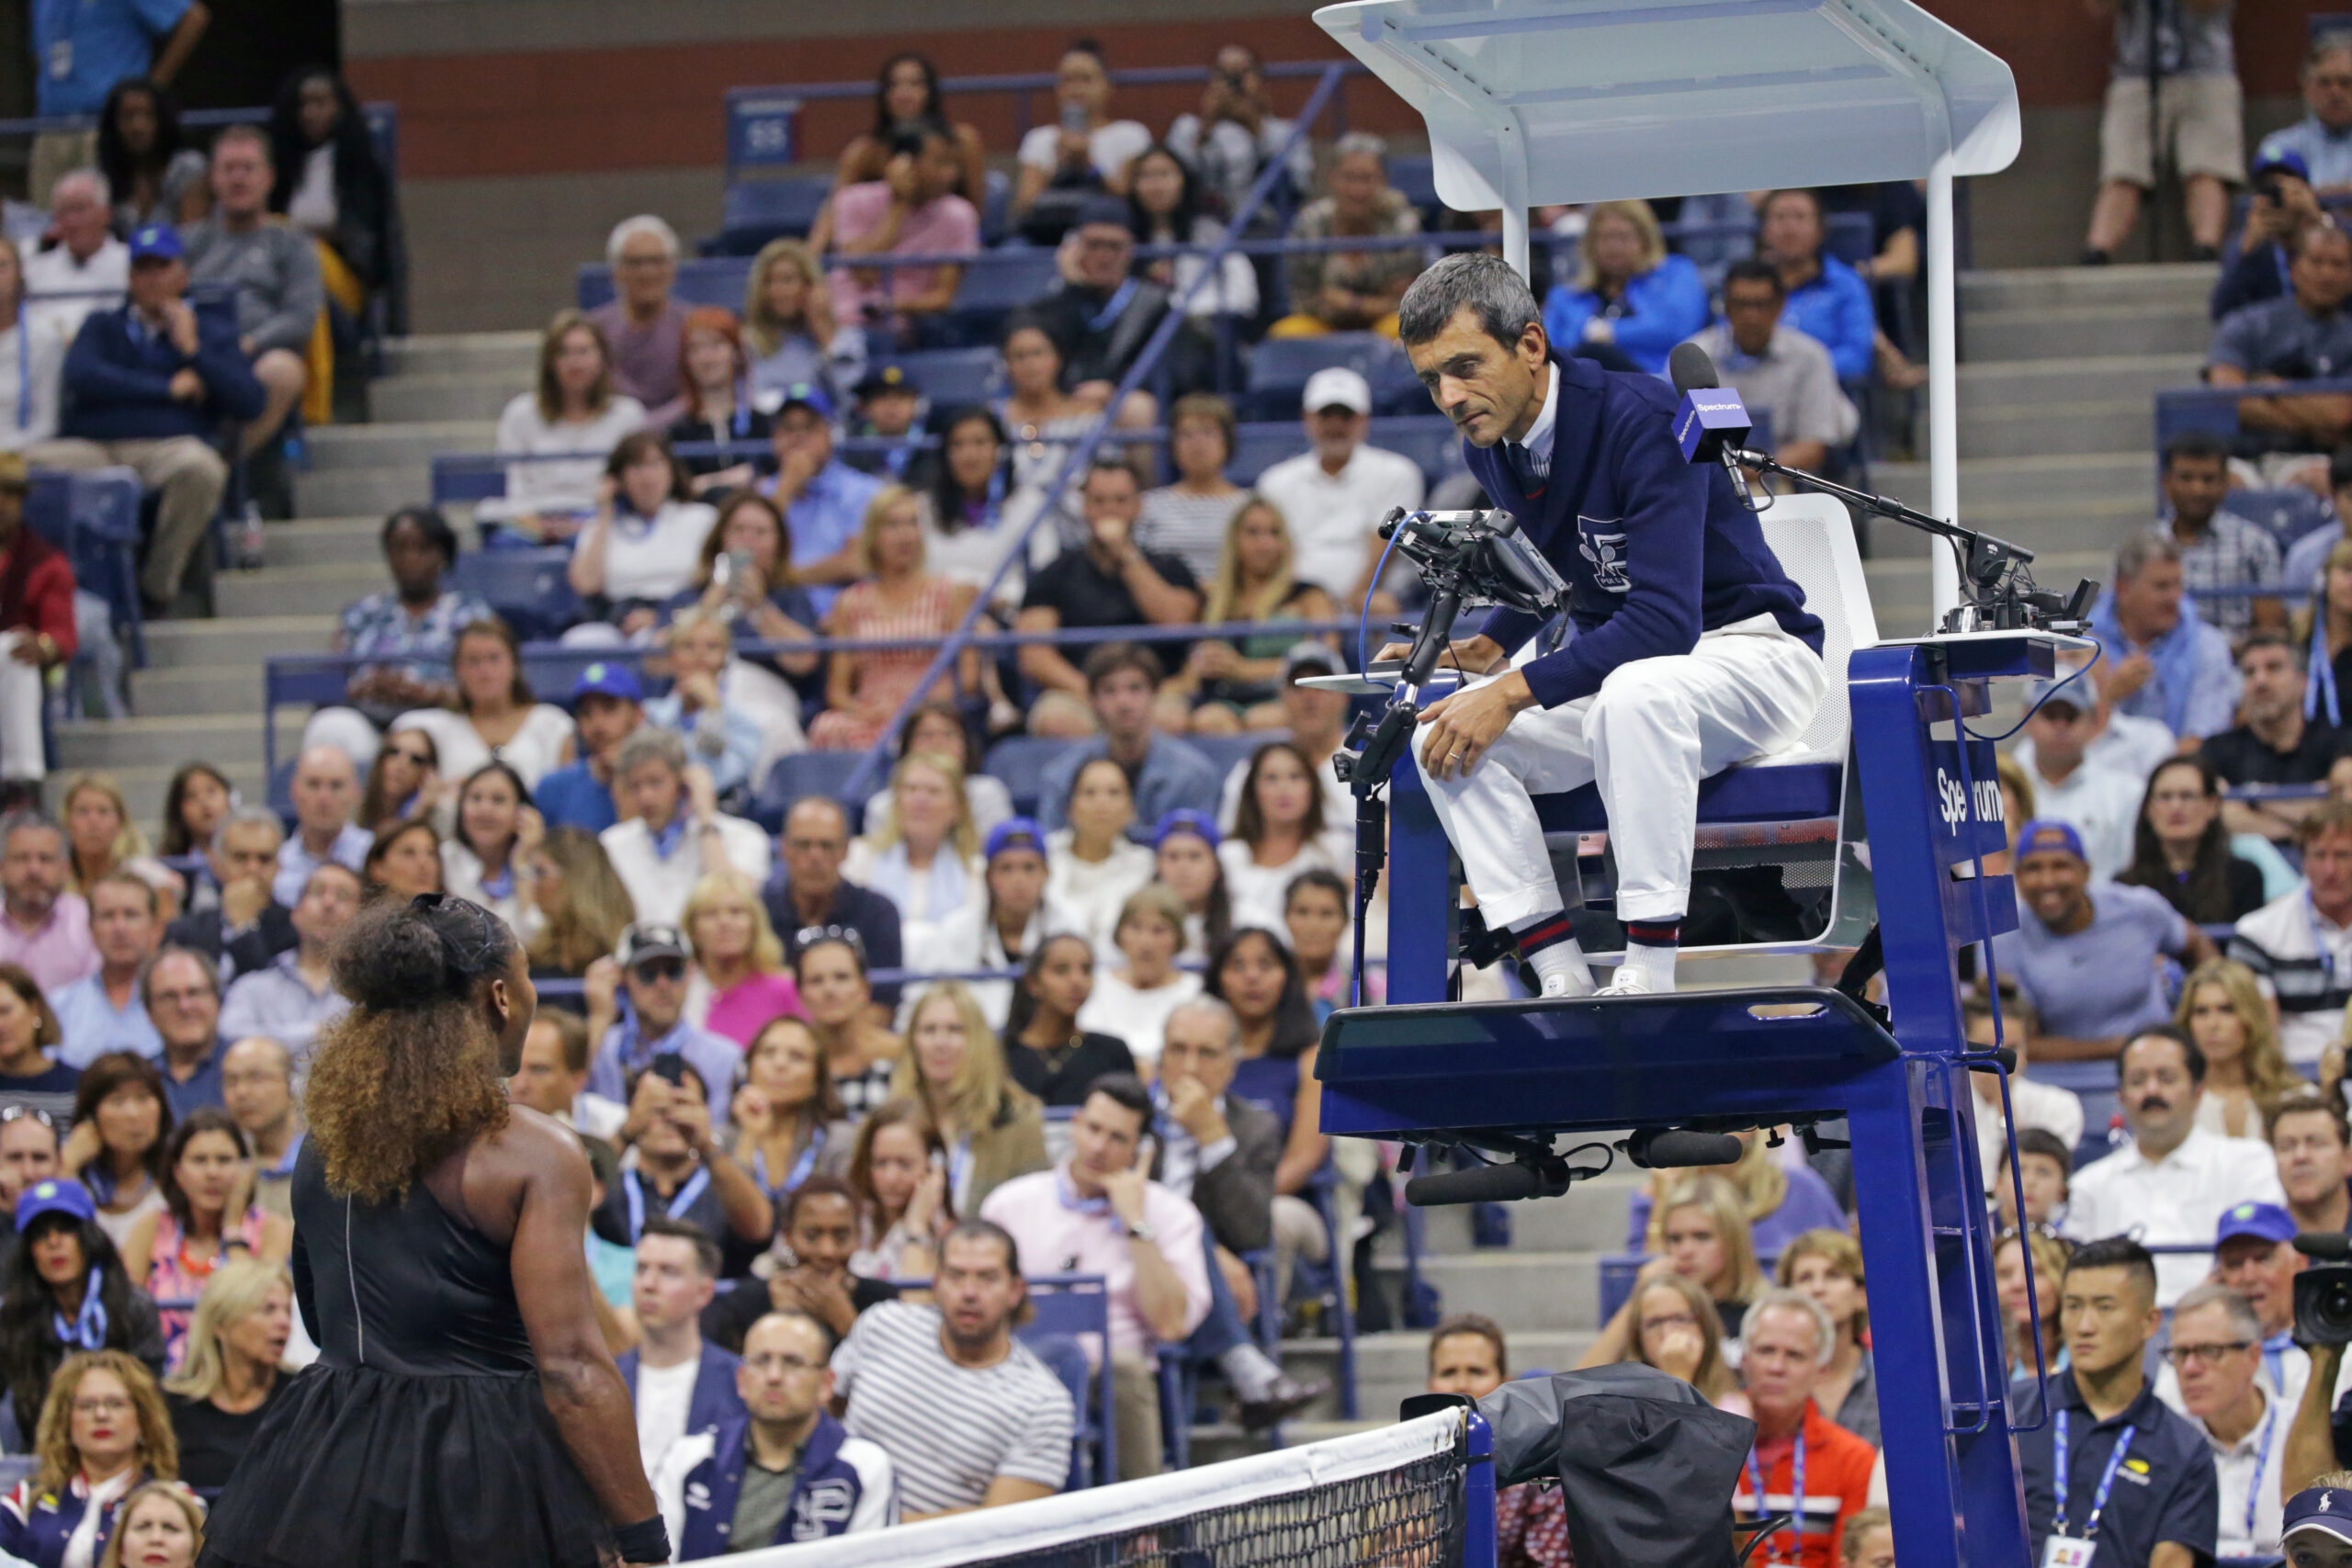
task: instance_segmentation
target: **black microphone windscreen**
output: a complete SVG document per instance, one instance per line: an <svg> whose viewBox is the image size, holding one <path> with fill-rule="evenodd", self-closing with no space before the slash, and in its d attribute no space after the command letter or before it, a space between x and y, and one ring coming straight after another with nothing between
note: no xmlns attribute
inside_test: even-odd
<svg viewBox="0 0 2352 1568"><path fill-rule="evenodd" d="M1426 1207L1487 1201L1510 1201L1536 1196L1542 1189L1538 1173L1530 1166L1512 1162L1415 1176L1407 1182L1406 1200L1415 1206Z"/></svg>
<svg viewBox="0 0 2352 1568"><path fill-rule="evenodd" d="M1735 1164L1742 1156L1743 1146L1736 1135L1682 1130L1667 1130L1652 1135L1642 1154L1652 1168L1702 1167Z"/></svg>
<svg viewBox="0 0 2352 1568"><path fill-rule="evenodd" d="M2319 1260L2341 1262L2352 1259L2352 1236L2341 1232L2302 1232L2294 1238L2294 1247L2305 1257Z"/></svg>
<svg viewBox="0 0 2352 1568"><path fill-rule="evenodd" d="M1668 367L1671 382L1679 396L1686 395L1694 389L1713 389L1722 385L1715 367L1704 350L1691 343L1682 343L1671 351Z"/></svg>

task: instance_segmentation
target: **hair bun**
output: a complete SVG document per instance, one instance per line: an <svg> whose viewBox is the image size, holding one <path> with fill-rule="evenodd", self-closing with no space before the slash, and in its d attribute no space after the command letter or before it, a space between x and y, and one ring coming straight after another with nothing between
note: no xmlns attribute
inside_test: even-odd
<svg viewBox="0 0 2352 1568"><path fill-rule="evenodd" d="M380 1010L420 1007L445 997L449 990L451 978L446 945L431 926L399 910L383 919L354 924L334 964L340 987L359 1006Z"/></svg>

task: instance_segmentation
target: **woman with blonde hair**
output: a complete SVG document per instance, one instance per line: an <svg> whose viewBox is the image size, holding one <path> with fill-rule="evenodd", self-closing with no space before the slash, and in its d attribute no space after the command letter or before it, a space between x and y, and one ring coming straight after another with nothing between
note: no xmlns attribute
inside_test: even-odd
<svg viewBox="0 0 2352 1568"><path fill-rule="evenodd" d="M1690 1280L1714 1306L1725 1341L1736 1341L1748 1303L1763 1292L1764 1282L1743 1200L1732 1182L1719 1174L1685 1174L1668 1189L1659 1204L1645 1249L1653 1255L1637 1275L1637 1289L1604 1327L1578 1367L1599 1366L1620 1359L1635 1334L1635 1305L1641 1295L1638 1286L1668 1271Z"/></svg>
<svg viewBox="0 0 2352 1568"><path fill-rule="evenodd" d="M145 1482L178 1478L178 1451L170 1421L153 1377L139 1360L119 1350L80 1351L65 1359L50 1383L32 1444L36 1463L31 1474L0 1500L0 1550L38 1568L96 1562L105 1552L123 1498Z"/></svg>
<svg viewBox="0 0 2352 1568"><path fill-rule="evenodd" d="M1826 1416L1877 1447L1881 1445L1881 1417L1876 1394L1874 1363L1868 1344L1868 1313L1862 1253L1858 1243L1844 1230L1825 1228L1804 1232L1783 1247L1775 1270L1778 1283L1810 1297L1824 1309L1839 1331L1829 1360L1822 1367L1814 1396L1817 1406Z"/></svg>
<svg viewBox="0 0 2352 1568"><path fill-rule="evenodd" d="M814 1026L802 1017L785 1015L773 1018L754 1034L746 1050L741 1082L730 1102L729 1119L736 1130L734 1158L748 1169L771 1201L778 1203L811 1174L837 1174L849 1159L854 1134L831 1080L824 1044Z"/></svg>
<svg viewBox="0 0 2352 1568"><path fill-rule="evenodd" d="M119 1525L109 1540L98 1568L123 1568L135 1563L138 1568L192 1568L202 1552L205 1506L186 1484L168 1481L150 1481L135 1488L124 1497L116 1514Z"/></svg>
<svg viewBox="0 0 2352 1568"><path fill-rule="evenodd" d="M542 921L527 950L533 973L567 977L581 977L593 963L616 952L622 931L636 919L633 901L594 831L567 826L550 829L527 860L531 897Z"/></svg>
<svg viewBox="0 0 2352 1568"><path fill-rule="evenodd" d="M902 758L891 772L892 814L875 833L860 837L852 845L841 870L844 880L886 895L900 912L902 942L908 953L922 953L953 914L986 900L979 838L973 822L961 769L952 758L934 752L917 752Z"/></svg>
<svg viewBox="0 0 2352 1568"><path fill-rule="evenodd" d="M833 310L829 285L813 254L803 242L782 238L769 243L756 255L747 276L742 333L754 391L778 393L798 382L822 388L838 403L842 398L843 365L833 357L833 346L842 333Z"/></svg>
<svg viewBox="0 0 2352 1568"><path fill-rule="evenodd" d="M498 525L529 543L561 542L574 536L596 509L599 479L609 455L620 439L645 425L647 410L634 398L616 390L612 350L603 330L583 311L570 307L555 312L542 336L534 389L513 398L499 419L493 450L502 455L539 457L564 457L577 460L521 462L507 467L504 496L477 502L476 520Z"/></svg>
<svg viewBox="0 0 2352 1568"><path fill-rule="evenodd" d="M697 1025L748 1047L773 1019L802 1012L797 987L786 967L783 944L775 931L763 903L743 879L730 873L702 877L689 893L680 922L696 965L685 1001L686 1016Z"/></svg>
<svg viewBox="0 0 2352 1568"><path fill-rule="evenodd" d="M1008 1179L1048 1168L1040 1102L1009 1077L1002 1048L968 988L952 980L930 987L911 1008L907 1040L892 1085L894 1098L912 1098L923 1103L948 1155L947 1197L958 1213L974 1213L989 1192Z"/></svg>
<svg viewBox="0 0 2352 1568"><path fill-rule="evenodd" d="M2219 1136L2263 1138L2265 1109L2301 1080L2285 1062L2271 1006L2252 969L2236 961L2216 957L2199 965L2182 986L2175 1023L2194 1041L2206 1058L2207 1068L2195 1124Z"/></svg>
<svg viewBox="0 0 2352 1568"><path fill-rule="evenodd" d="M824 618L820 630L835 637L910 640L915 646L832 653L827 665L827 707L809 725L810 745L820 750L858 750L871 747L916 691L936 651L936 644L958 626L978 592L974 587L927 571L921 504L913 490L892 484L877 492L865 510L856 547L862 577L843 590ZM975 691L980 677L978 655L967 651L957 660L956 690Z"/></svg>
<svg viewBox="0 0 2352 1568"><path fill-rule="evenodd" d="M1717 1407L1745 1414L1746 1401L1734 1371L1725 1358L1721 1321L1713 1303L1695 1281L1665 1269L1648 1276L1637 1287L1631 1303L1635 1317L1617 1361L1649 1365L1690 1383Z"/></svg>
<svg viewBox="0 0 2352 1568"><path fill-rule="evenodd" d="M1544 323L1552 343L1566 354L1585 342L1613 344L1648 373L1663 373L1671 348L1706 327L1711 312L1706 285L1691 259L1668 253L1656 218L1645 201L1625 200L1597 203L1589 209L1575 270L1567 282L1554 286L1544 303Z"/></svg>
<svg viewBox="0 0 2352 1568"><path fill-rule="evenodd" d="M144 834L132 822L122 790L111 774L85 772L70 780L61 798L61 822L68 841L68 890L85 895L96 882L129 861L151 852Z"/></svg>
<svg viewBox="0 0 2352 1568"><path fill-rule="evenodd" d="M1244 494L1232 510L1202 615L1206 625L1252 621L1270 629L1235 640L1207 639L1194 644L1182 670L1161 687L1178 711L1161 716L1164 728L1182 718L1196 732L1219 734L1286 728L1289 721L1279 700L1283 655L1302 639L1297 624L1329 619L1338 613L1324 587L1295 579L1295 544L1288 522L1273 502L1254 491Z"/></svg>
<svg viewBox="0 0 2352 1568"><path fill-rule="evenodd" d="M290 1274L284 1261L241 1258L222 1264L206 1280L188 1329L185 1360L163 1386L179 1451L183 1480L210 1494L225 1485L266 1414L297 1370L285 1359L293 1329L294 1291Z"/></svg>
<svg viewBox="0 0 2352 1568"><path fill-rule="evenodd" d="M2044 1226L2033 1226L2022 1232L2011 1227L1995 1239L1994 1255L1996 1288L2003 1322L2010 1377L2033 1375L2036 1366L2030 1326L2037 1310L2042 1340L2041 1363L2052 1375L2064 1368L2063 1328L2058 1309L2059 1290L2072 1246ZM2027 1268L2031 1269L2031 1292L2029 1296Z"/></svg>

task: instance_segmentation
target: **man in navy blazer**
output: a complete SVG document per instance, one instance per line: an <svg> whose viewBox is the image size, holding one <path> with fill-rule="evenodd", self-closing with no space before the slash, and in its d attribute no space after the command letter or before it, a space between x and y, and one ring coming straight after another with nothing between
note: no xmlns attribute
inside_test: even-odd
<svg viewBox="0 0 2352 1568"><path fill-rule="evenodd" d="M1453 643L1451 661L1476 678L1421 714L1420 771L1489 927L1510 927L1549 997L1589 994L1594 984L1568 922L1532 797L1598 783L1618 864L1617 914L1629 935L1625 959L1605 996L1669 991L1688 897L1700 780L1796 741L1826 692L1820 628L1720 468L1686 464L1670 428L1676 398L1656 377L1603 370L1582 359L1555 357L1526 282L1500 257L1467 252L1446 257L1416 280L1400 305L1401 337L1421 382L1463 434L1468 468L1572 586L1573 637L1559 649L1511 669L1510 658L1541 629L1533 616L1498 609L1475 637Z"/></svg>
<svg viewBox="0 0 2352 1568"><path fill-rule="evenodd" d="M267 398L238 344L233 319L202 322L186 299L189 278L179 235L168 223L138 228L130 236L129 300L119 310L94 311L85 320L64 361L62 435L98 444L107 462L129 465L159 498L157 524L141 570L140 591L151 608L161 610L174 595L194 550L207 534L228 476L227 464L210 444L226 420L249 421L259 415Z"/></svg>
<svg viewBox="0 0 2352 1568"><path fill-rule="evenodd" d="M717 1244L698 1227L661 1214L646 1219L636 1249L631 1304L643 1337L638 1348L617 1358L618 1370L629 1388L637 1417L641 1460L646 1472L652 1475L664 1452L682 1437L703 1432L746 1415L737 1382L738 1358L701 1338L698 1315L714 1297L721 1258Z"/></svg>

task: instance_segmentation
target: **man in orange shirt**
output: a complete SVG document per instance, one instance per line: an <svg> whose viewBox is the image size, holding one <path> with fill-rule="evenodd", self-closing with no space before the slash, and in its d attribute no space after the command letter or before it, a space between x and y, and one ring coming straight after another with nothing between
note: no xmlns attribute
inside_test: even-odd
<svg viewBox="0 0 2352 1568"><path fill-rule="evenodd" d="M1746 1314L1743 1366L1758 1437L1734 1501L1736 1517L1745 1523L1770 1514L1793 1514L1794 1523L1773 1533L1755 1553L1755 1562L1796 1564L1801 1568L1837 1568L1841 1534L1849 1518L1866 1506L1876 1450L1871 1444L1820 1415L1812 1401L1815 1384L1834 1348L1835 1330L1824 1310L1808 1296L1785 1289L1764 1293Z"/></svg>

